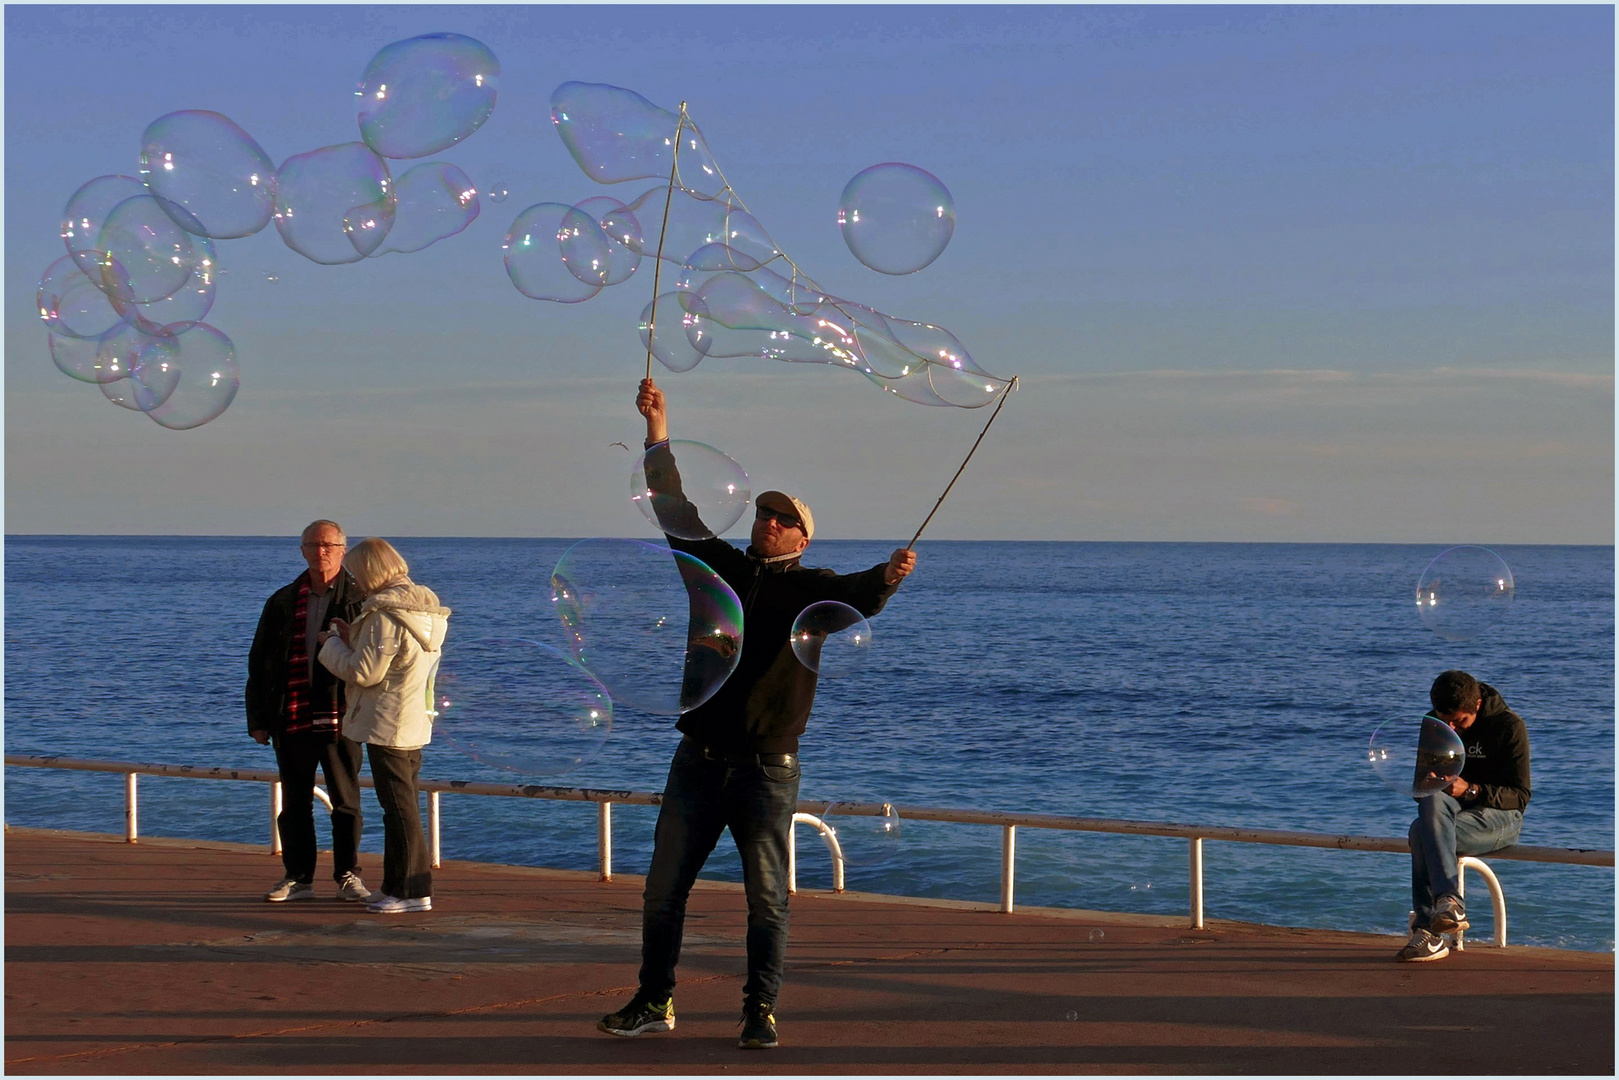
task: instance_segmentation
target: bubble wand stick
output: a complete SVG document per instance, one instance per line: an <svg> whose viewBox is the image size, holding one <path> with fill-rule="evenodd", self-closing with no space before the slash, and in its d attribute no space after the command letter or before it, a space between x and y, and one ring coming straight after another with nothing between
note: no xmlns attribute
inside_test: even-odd
<svg viewBox="0 0 1619 1080"><path fill-rule="evenodd" d="M1018 377L1014 376L1001 392L1000 399L981 433L975 441L962 463L911 540L906 546L906 550L911 550L933 517L958 478L962 473L996 417L1010 392L1018 387Z"/></svg>
<svg viewBox="0 0 1619 1080"><path fill-rule="evenodd" d="M656 319L656 301L659 296L660 274L665 236L672 200L672 194L678 178L678 160L683 129L687 120L687 102L681 101L674 141L669 185L666 191L666 201L660 231L657 253L654 264L653 300L648 318L646 366L646 378L650 380L652 376L653 347Z"/></svg>

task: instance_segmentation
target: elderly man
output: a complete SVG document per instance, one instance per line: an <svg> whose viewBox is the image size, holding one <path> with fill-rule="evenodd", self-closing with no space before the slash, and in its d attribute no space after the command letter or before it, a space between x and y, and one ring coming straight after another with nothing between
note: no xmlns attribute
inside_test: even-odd
<svg viewBox="0 0 1619 1080"><path fill-rule="evenodd" d="M805 502L777 490L758 495L750 545L744 552L717 538L691 541L669 536L669 545L704 560L743 599L746 637L737 667L711 699L683 714L676 727L684 736L675 752L664 791L643 898L642 955L638 991L624 1008L600 1019L598 1030L625 1037L674 1029L673 991L688 897L697 875L727 827L741 855L748 913L746 938L747 970L739 1047L746 1049L774 1048L778 1043L774 1009L782 982L788 933L787 846L799 790L798 746L813 704L818 676L798 660L789 643L792 622L809 604L829 600L846 603L868 617L877 614L915 566L915 553L900 548L884 563L847 576L799 565L815 526ZM684 498L670 450L664 396L649 378L642 382L636 405L647 421L647 476L655 509L666 530L692 535L697 509Z"/></svg>
<svg viewBox="0 0 1619 1080"><path fill-rule="evenodd" d="M352 621L357 617L363 597L358 586L341 565L347 546L343 529L333 521L317 519L302 532L300 549L308 570L269 597L262 612L249 655L245 697L248 732L260 744L273 743L283 791L283 808L277 820L283 848L284 877L263 896L269 902L313 899L317 848L313 811L316 767L323 770L331 803L333 871L339 900L362 901L370 896L359 875L357 858L363 823L358 776L362 755L361 746L339 733L345 705L343 683L315 661L321 636L335 620Z"/></svg>

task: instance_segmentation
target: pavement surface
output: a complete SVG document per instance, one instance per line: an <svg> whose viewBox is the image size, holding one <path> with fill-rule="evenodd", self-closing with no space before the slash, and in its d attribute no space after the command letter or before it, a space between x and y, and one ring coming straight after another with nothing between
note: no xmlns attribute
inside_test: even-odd
<svg viewBox="0 0 1619 1080"><path fill-rule="evenodd" d="M987 905L804 891L793 898L788 977L777 1010L782 1046L766 1051L738 1050L745 912L739 885L700 882L691 902L672 1033L623 1040L596 1032L594 1022L633 993L638 962L640 878L449 861L436 875L433 912L379 917L335 900L330 878L317 881L318 900L268 905L259 896L281 873L265 847L12 829L5 831L5 1070L11 1074L989 1074L1283 1073L1288 1074L1612 1074L1614 1070L1614 955L1471 943L1464 953L1421 965L1393 962L1402 938L1219 922L1197 932L1166 918L1032 908L1006 915Z"/></svg>

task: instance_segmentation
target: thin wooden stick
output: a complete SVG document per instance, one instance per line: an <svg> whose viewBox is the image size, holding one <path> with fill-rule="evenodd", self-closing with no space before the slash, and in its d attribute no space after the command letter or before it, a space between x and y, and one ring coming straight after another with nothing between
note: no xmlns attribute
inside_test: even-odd
<svg viewBox="0 0 1619 1080"><path fill-rule="evenodd" d="M1000 399L985 426L960 466L911 540L906 546L907 551L912 549L957 480L962 473L992 424L1011 391L1017 387L1018 379L1015 375L1003 390Z"/></svg>
<svg viewBox="0 0 1619 1080"><path fill-rule="evenodd" d="M659 296L661 263L665 237L674 188L676 184L678 171L678 159L685 120L687 116L687 103L682 100L675 135L670 176L654 268L653 297L648 323L648 342L646 358L646 378L650 380L652 373L653 347L656 318L656 302Z"/></svg>

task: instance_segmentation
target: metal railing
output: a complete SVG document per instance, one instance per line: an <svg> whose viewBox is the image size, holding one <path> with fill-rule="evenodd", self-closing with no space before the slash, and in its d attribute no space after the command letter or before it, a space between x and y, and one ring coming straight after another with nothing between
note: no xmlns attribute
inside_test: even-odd
<svg viewBox="0 0 1619 1080"><path fill-rule="evenodd" d="M1188 841L1189 926L1198 930L1204 927L1204 840L1373 852L1407 853L1406 839L1027 813L898 806L887 803L838 802L839 815L874 816L897 813L901 820L992 826L1001 829L1000 912L1014 911L1017 829L1023 828L1180 838ZM440 866L440 793L597 803L598 869L602 881L612 880L611 811L613 804L660 806L663 794L625 789L598 789L422 779L417 786L429 796L428 826L433 867ZM125 840L138 841L137 776L146 775L257 782L271 785L271 850L280 851L276 817L282 803L278 771L72 759L59 756L7 754L4 763L11 766L117 773L125 777ZM1613 850L1549 847L1517 844L1488 854L1490 859L1573 865L1614 867ZM844 857L835 830L810 811L827 805L826 800L800 801L789 846L789 887L796 893L796 825L813 826L826 844L832 861L834 891L844 892ZM1499 883L1483 862L1468 857L1466 868L1480 872L1491 892L1496 920L1496 945L1505 946L1506 907ZM361 787L374 787L369 777L360 777Z"/></svg>

